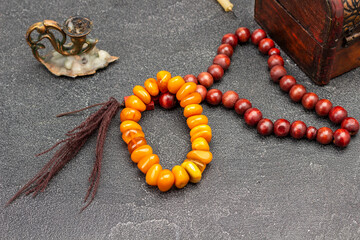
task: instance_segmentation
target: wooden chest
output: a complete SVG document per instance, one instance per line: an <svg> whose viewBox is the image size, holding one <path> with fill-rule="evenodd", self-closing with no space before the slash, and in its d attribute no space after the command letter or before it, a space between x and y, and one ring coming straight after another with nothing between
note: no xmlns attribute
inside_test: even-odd
<svg viewBox="0 0 360 240"><path fill-rule="evenodd" d="M326 84L333 78L359 66L360 66L360 0L256 0L255 7L255 19L268 33L276 42L299 66L312 80L321 85Z"/></svg>

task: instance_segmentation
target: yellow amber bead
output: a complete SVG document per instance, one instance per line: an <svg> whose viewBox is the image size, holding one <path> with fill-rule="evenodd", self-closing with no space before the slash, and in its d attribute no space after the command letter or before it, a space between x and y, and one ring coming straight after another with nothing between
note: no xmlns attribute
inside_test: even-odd
<svg viewBox="0 0 360 240"><path fill-rule="evenodd" d="M196 104L201 103L202 99L201 95L197 92L194 92L188 95L180 101L180 106L184 108L185 107L188 105L192 104Z"/></svg>
<svg viewBox="0 0 360 240"><path fill-rule="evenodd" d="M141 114L138 110L131 108L125 108L121 111L120 116L120 121L122 122L127 120L131 120L137 122L141 119Z"/></svg>
<svg viewBox="0 0 360 240"><path fill-rule="evenodd" d="M146 176L146 182L148 185L155 186L157 185L157 181L160 173L162 170L162 166L159 164L155 164L147 171Z"/></svg>
<svg viewBox="0 0 360 240"><path fill-rule="evenodd" d="M196 90L197 84L196 84L192 82L187 82L189 83L186 83L180 88L176 94L176 98L180 101L184 98L190 94L195 92Z"/></svg>
<svg viewBox="0 0 360 240"><path fill-rule="evenodd" d="M175 185L177 188L181 188L185 187L188 183L190 178L188 174L184 168L178 165L177 165L173 167L172 172L174 174L175 180Z"/></svg>
<svg viewBox="0 0 360 240"><path fill-rule="evenodd" d="M169 81L167 86L170 93L175 94L176 94L179 89L185 84L185 80L180 76L176 76L172 78Z"/></svg>
<svg viewBox="0 0 360 240"><path fill-rule="evenodd" d="M128 97L127 98L125 102L125 107L128 108L132 108L137 110L141 112L145 111L146 110L146 106L137 96L133 95L132 95Z"/></svg>
<svg viewBox="0 0 360 240"><path fill-rule="evenodd" d="M135 137L137 138L132 138L128 144L128 150L131 155L133 151L138 148L144 145L147 145L146 139L143 137Z"/></svg>
<svg viewBox="0 0 360 240"><path fill-rule="evenodd" d="M201 180L202 174L199 168L194 163L190 161L185 161L187 162L184 162L180 165L186 170L190 177L190 182L195 183L199 182Z"/></svg>
<svg viewBox="0 0 360 240"><path fill-rule="evenodd" d="M125 143L128 144L131 140L132 139L138 137L145 137L145 135L141 130L135 129L131 129L127 131L122 134L122 138Z"/></svg>
<svg viewBox="0 0 360 240"><path fill-rule="evenodd" d="M151 146L147 145L143 145L134 150L131 155L131 160L136 163L137 163L144 157L153 154L153 150L152 150Z"/></svg>
<svg viewBox="0 0 360 240"><path fill-rule="evenodd" d="M202 173L205 169L207 167L205 166L207 165L202 162L197 160L191 159L185 159L184 162L185 162L189 161L194 163L199 169Z"/></svg>
<svg viewBox="0 0 360 240"><path fill-rule="evenodd" d="M148 79L144 82L144 86L147 91L148 91L151 96L157 96L159 93L159 88L157 83L155 79L154 78L150 78Z"/></svg>
<svg viewBox="0 0 360 240"><path fill-rule="evenodd" d="M202 137L198 137L200 138L196 138L192 143L192 150L198 150L209 151L210 149L208 142Z"/></svg>
<svg viewBox="0 0 360 240"><path fill-rule="evenodd" d="M212 157L213 157L211 152L210 151L196 150L192 150L187 154L187 158L190 159L198 160L204 163L204 164L208 164L212 161Z"/></svg>
<svg viewBox="0 0 360 240"><path fill-rule="evenodd" d="M144 157L139 161L137 165L140 171L146 174L149 169L155 164L158 164L159 162L159 158L156 154L152 154Z"/></svg>
<svg viewBox="0 0 360 240"><path fill-rule="evenodd" d="M192 136L191 137L191 142L192 142L197 138L202 137L209 143L211 141L212 135L211 131L203 130L205 131L201 131L196 133Z"/></svg>
<svg viewBox="0 0 360 240"><path fill-rule="evenodd" d="M211 129L209 125L203 124L201 125L199 125L191 129L190 134L191 138L192 137L197 133L203 131L207 131L211 132Z"/></svg>
<svg viewBox="0 0 360 240"><path fill-rule="evenodd" d="M158 177L157 184L160 191L165 192L171 189L171 188L174 184L175 180L174 174L169 170L167 169L165 169L161 171Z"/></svg>
<svg viewBox="0 0 360 240"><path fill-rule="evenodd" d="M202 113L203 109L201 105L197 104L189 104L191 105L187 105L184 109L184 115L186 118L196 115L200 115Z"/></svg>
<svg viewBox="0 0 360 240"><path fill-rule="evenodd" d="M151 96L147 90L143 87L139 85L136 85L133 89L133 91L134 95L138 97L143 103L148 104L151 102Z"/></svg>
<svg viewBox="0 0 360 240"><path fill-rule="evenodd" d="M168 83L171 78L171 76L170 72L166 71L159 71L157 74L157 81L159 88L159 90L163 93L168 91Z"/></svg>
<svg viewBox="0 0 360 240"><path fill-rule="evenodd" d="M120 132L123 133L129 130L133 129L142 130L141 126L136 122L131 120L125 120L127 121L123 121L120 125Z"/></svg>
<svg viewBox="0 0 360 240"><path fill-rule="evenodd" d="M201 125L205 125L208 124L208 118L204 115L194 115L196 116L192 116L187 119L187 124L190 129L192 129L197 126Z"/></svg>

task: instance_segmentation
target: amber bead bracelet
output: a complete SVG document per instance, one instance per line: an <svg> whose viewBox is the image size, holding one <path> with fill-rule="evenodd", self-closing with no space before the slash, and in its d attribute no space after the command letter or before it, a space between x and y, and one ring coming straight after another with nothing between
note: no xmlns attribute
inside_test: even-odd
<svg viewBox="0 0 360 240"><path fill-rule="evenodd" d="M201 95L196 91L197 84L190 82L186 83L184 79L179 76L171 77L170 73L166 71L161 71L157 73L157 80L150 78L145 81L144 86L134 86L132 95L125 98L125 108L121 111L120 116L121 123L120 128L124 142L128 145L128 149L131 156L131 160L136 163L140 171L146 174L146 180L147 184L158 187L160 191L164 192L170 190L174 184L178 188L184 188L189 182L196 183L200 181L205 168L212 160L212 155L208 144L211 140L212 136L211 128L208 124L208 118L204 115L202 115L203 109L201 105L202 99ZM163 169L159 163L159 159L158 155L154 154L152 148L147 144L144 133L138 122L141 118L141 112L147 110L152 110L154 106L154 100L159 94L161 91L162 101L162 107L169 108L174 106L172 97L176 97L180 104L184 109L184 115L187 119L187 124L190 129L190 135L192 146L192 150L188 153L184 162L180 165L174 166L171 171L167 169ZM171 99L166 100L167 96ZM166 104L170 102L170 106Z"/></svg>

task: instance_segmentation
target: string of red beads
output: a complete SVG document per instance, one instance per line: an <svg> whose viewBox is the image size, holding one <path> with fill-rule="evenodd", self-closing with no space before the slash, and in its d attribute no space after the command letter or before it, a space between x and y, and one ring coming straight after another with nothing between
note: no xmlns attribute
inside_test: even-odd
<svg viewBox="0 0 360 240"><path fill-rule="evenodd" d="M359 123L355 118L349 117L347 112L342 106L335 106L327 99L319 99L318 95L312 92L308 92L304 86L298 83L294 77L288 74L284 66L284 62L279 49L275 47L274 41L267 37L265 31L261 29L257 29L250 34L250 30L244 27L241 27L236 30L235 34L231 33L225 34L218 49L212 65L208 68L207 72L200 73L197 78L193 75L186 75L183 80L199 83L197 91L203 96L210 105L218 105L221 103L227 108L233 108L239 115L243 115L245 122L249 125L257 128L258 133L265 136L274 134L278 137L284 137L289 135L296 139L306 138L310 140L316 139L320 144L328 144L332 142L337 146L342 147L346 147L350 142L351 135L355 135L359 130ZM301 121L295 121L292 123L285 119L278 119L274 123L269 119L263 117L261 112L258 108L253 108L250 101L239 97L237 93L233 91L228 91L223 94L219 89L212 89L206 92L206 88L210 88L214 82L218 81L224 76L224 71L228 69L231 63L230 57L233 55L234 49L237 45L246 43L250 40L262 54L270 56L267 61L270 72L270 77L272 81L279 84L281 90L289 93L289 97L295 102L301 103L305 109L314 110L320 117L328 116L333 123L342 125L341 127L333 132L329 127L322 127L318 129L312 126L307 127L305 123Z"/></svg>

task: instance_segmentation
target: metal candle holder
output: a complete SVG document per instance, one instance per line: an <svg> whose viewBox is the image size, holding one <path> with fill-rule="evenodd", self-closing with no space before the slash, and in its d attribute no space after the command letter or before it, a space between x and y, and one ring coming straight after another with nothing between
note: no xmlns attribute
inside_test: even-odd
<svg viewBox="0 0 360 240"><path fill-rule="evenodd" d="M98 41L97 39L88 39L87 36L92 30L92 23L89 19L84 17L74 16L64 21L63 28L56 21L50 20L46 20L34 24L27 29L26 38L27 42L32 50L33 55L39 62L43 64L55 75L64 75L73 77L92 74L99 68L106 67L108 63L113 62L119 58L108 55L104 66L96 66L91 69L88 65L84 71L75 73L73 70L66 69L62 66L56 66L51 59L57 56L53 51L44 56L40 55L39 50L45 48L45 45L40 42L44 39L48 39L56 52L64 56L73 56L78 59L80 55L80 59L84 65L88 62L84 60L84 55L88 54L92 51L98 50L93 54L98 54L99 50L95 46ZM61 34L62 38L58 39L54 36L53 30L57 31ZM30 35L35 31L37 31L38 35L35 40ZM67 36L71 39L71 43L66 44Z"/></svg>

